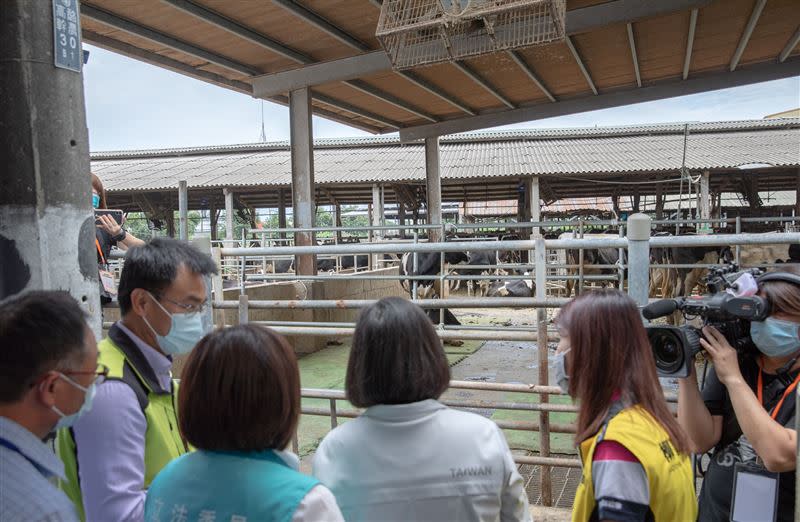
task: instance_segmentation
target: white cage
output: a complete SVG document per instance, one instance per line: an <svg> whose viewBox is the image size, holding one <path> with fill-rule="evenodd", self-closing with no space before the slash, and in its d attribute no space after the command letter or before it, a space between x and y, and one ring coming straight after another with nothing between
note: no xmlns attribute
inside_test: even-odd
<svg viewBox="0 0 800 522"><path fill-rule="evenodd" d="M384 0L377 28L376 35L389 56L395 69L404 69L430 64L461 59L478 55L548 43L565 39L566 0Z"/></svg>

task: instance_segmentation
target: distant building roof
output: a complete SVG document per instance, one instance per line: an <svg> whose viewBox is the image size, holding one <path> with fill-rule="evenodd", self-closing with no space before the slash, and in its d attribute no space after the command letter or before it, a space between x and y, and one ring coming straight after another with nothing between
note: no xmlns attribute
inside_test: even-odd
<svg viewBox="0 0 800 522"><path fill-rule="evenodd" d="M666 124L563 129L492 131L453 135L441 139L442 178L445 183L468 179L509 178L531 175L579 178L591 174L622 174L676 171L681 168L684 152L684 131L688 129L685 166L693 170L731 169L741 165L757 163L781 167L800 166L800 118L681 124ZM108 192L135 192L175 190L180 180L187 180L189 188L288 186L291 181L289 142L91 153L92 171L101 177ZM362 138L316 140L315 145L315 181L318 185L345 184L425 182L423 144L402 145L396 137Z"/></svg>
<svg viewBox="0 0 800 522"><path fill-rule="evenodd" d="M800 118L800 108L795 108L797 109L793 109L773 114L765 116L765 119L769 119L792 118Z"/></svg>

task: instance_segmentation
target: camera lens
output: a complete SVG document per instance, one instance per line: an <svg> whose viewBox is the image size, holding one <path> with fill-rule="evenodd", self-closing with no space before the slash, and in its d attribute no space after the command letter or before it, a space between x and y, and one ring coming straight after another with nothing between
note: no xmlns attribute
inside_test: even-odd
<svg viewBox="0 0 800 522"><path fill-rule="evenodd" d="M684 360L684 353L683 344L678 336L673 331L660 329L653 331L649 331L650 342L652 347L655 360L658 370L664 373L669 374L677 372L683 366Z"/></svg>

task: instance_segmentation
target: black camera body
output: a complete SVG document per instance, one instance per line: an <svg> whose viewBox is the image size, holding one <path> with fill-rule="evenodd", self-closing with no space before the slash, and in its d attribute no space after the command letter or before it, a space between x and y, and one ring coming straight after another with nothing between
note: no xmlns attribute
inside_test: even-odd
<svg viewBox="0 0 800 522"><path fill-rule="evenodd" d="M736 265L725 265L711 269L705 280L708 295L659 300L643 308L642 314L647 320L669 315L678 310L688 319L702 318L704 326L713 326L723 334L733 348L743 354L755 349L749 334L751 321L763 321L769 314L769 302L760 296L737 297L726 290L738 291L737 280L743 275L749 273L756 279L762 272L757 269L740 271ZM656 363L658 374L665 377L685 377L689 375L694 356L703 349L700 344L701 329L688 325L682 326L648 326L647 331Z"/></svg>

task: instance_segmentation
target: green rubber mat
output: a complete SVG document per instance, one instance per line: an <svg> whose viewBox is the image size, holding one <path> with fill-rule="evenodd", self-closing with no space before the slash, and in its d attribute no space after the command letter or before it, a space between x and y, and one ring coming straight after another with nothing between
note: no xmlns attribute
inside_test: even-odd
<svg viewBox="0 0 800 522"><path fill-rule="evenodd" d="M523 449L537 453L539 452L540 433L536 432L503 429L509 445L513 449ZM569 454L575 454L574 433L550 433L550 453ZM496 410L491 417L494 420L502 420L539 421L539 411L505 410ZM525 393L506 393L502 401L522 403L539 403L539 396ZM549 417L551 424L561 424L574 423L576 419L576 413L550 412ZM568 396L550 395L550 402L558 404L573 404Z"/></svg>
<svg viewBox="0 0 800 522"><path fill-rule="evenodd" d="M314 353L303 356L298 360L301 377L301 384L302 388L344 389L344 385L347 363L350 351L350 340L346 339L340 346L333 345ZM307 455L315 450L321 439L331 428L330 418L326 416L302 415L298 429L299 439L299 453L301 457ZM483 341L464 341L463 346L444 346L450 367L458 363L482 347ZM306 407L321 408L326 410L330 409L330 401L323 399L311 399L303 398L302 405ZM337 401L337 410L350 410L354 408L347 401ZM339 423L346 422L345 418L339 418Z"/></svg>

